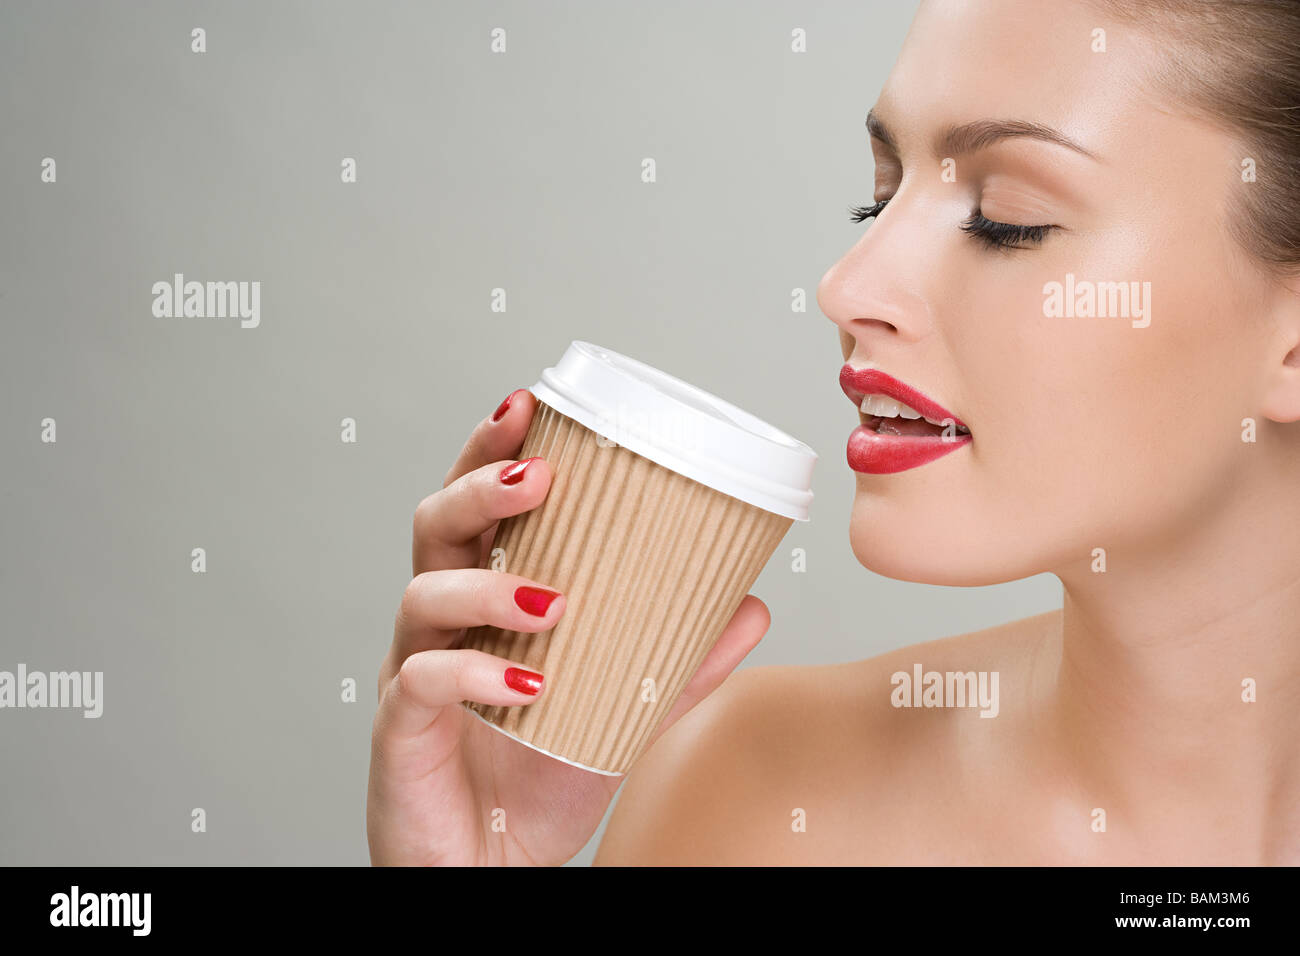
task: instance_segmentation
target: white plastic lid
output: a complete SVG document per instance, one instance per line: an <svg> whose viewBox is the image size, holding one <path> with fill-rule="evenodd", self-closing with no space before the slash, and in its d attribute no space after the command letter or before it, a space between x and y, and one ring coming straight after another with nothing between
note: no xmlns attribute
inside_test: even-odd
<svg viewBox="0 0 1300 956"><path fill-rule="evenodd" d="M573 341L557 364L544 370L538 383L530 389L539 400L614 443L707 486L768 511L801 521L808 521L813 466L818 456L810 447L730 403L655 368L608 349L582 341Z"/></svg>

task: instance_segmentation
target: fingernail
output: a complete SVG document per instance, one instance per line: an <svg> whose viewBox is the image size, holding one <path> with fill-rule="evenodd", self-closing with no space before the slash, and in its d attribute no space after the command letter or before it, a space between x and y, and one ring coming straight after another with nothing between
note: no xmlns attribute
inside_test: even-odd
<svg viewBox="0 0 1300 956"><path fill-rule="evenodd" d="M515 590L514 598L517 605L526 612L535 616L544 616L554 600L559 596L559 592L547 589L528 586L521 586Z"/></svg>
<svg viewBox="0 0 1300 956"><path fill-rule="evenodd" d="M536 456L513 463L502 470L499 475L500 480L503 484L510 485L516 484L523 480L525 471L531 462L538 460Z"/></svg>
<svg viewBox="0 0 1300 956"><path fill-rule="evenodd" d="M519 388L509 394L501 403L492 415L491 422L498 422L506 413L514 396L518 393Z"/></svg>
<svg viewBox="0 0 1300 956"><path fill-rule="evenodd" d="M535 695L540 692L544 680L543 675L516 667L509 667L504 674L505 683L514 690L531 695Z"/></svg>

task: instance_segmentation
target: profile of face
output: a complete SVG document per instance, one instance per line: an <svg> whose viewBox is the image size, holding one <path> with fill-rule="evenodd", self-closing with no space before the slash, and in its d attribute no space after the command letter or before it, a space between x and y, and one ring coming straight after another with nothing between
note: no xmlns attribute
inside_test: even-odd
<svg viewBox="0 0 1300 956"><path fill-rule="evenodd" d="M856 243L819 282L817 303L836 325L848 365L878 368L934 400L970 429L971 438L930 462L891 473L858 473L850 530L853 551L865 567L894 578L944 585L982 585L1087 566L1094 547L1146 560L1179 545L1226 498L1250 488L1265 450L1243 441L1243 418L1276 430L1297 419L1294 343L1274 317L1296 293L1253 259L1228 231L1248 149L1233 134L1161 97L1149 81L1164 46L1161 36L1110 22L1087 0L924 0L871 116L876 216ZM1295 433L1273 432L1294 447Z"/></svg>

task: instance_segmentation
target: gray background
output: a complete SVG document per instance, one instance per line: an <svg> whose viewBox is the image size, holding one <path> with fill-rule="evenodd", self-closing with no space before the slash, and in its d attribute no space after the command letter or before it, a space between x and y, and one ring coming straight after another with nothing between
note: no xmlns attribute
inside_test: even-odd
<svg viewBox="0 0 1300 956"><path fill-rule="evenodd" d="M625 352L711 390L799 437L819 452L811 523L796 524L754 588L773 609L774 626L745 666L848 661L1059 606L1060 585L1049 576L983 590L925 587L879 578L856 564L846 535L854 485L843 447L856 418L837 387L838 338L813 299L819 278L865 227L848 221L846 207L871 200L871 162L863 121L899 49L914 2L115 3L5 2L0 11L0 375L4 472L0 524L0 669L105 671L104 716L92 721L71 710L0 710L0 862L7 864L366 864L364 804L375 678L408 577L411 512L439 483L472 425L580 338ZM236 319L154 318L151 285L178 272L196 280L262 281L261 327L241 330ZM358 184L340 183L340 160L358 160ZM489 53L489 31L507 29L507 53ZM791 573L789 549L806 548L808 572ZM640 160L657 159L658 183L640 182ZM207 29L207 53L190 53L192 27ZM808 53L790 52L792 28L808 31ZM340 442L342 418L357 420L358 443ZM508 312L490 311L492 288L507 288ZM57 444L39 441L44 417L57 419ZM206 809L208 832L191 833L191 808ZM57 184L40 182L43 157L57 160ZM359 701L340 702L343 678L357 679ZM207 549L207 573L190 571L192 548ZM793 288L807 290L808 312L790 312ZM573 862L590 862L600 834Z"/></svg>

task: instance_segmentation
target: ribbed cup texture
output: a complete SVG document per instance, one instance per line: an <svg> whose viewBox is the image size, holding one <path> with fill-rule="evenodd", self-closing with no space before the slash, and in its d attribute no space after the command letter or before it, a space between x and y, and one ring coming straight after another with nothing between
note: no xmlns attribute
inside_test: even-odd
<svg viewBox="0 0 1300 956"><path fill-rule="evenodd" d="M735 499L600 438L595 433L540 402L518 458L539 456L547 460L554 477L546 499L537 509L501 520L487 566L532 579L566 594L566 611L554 629L533 634L482 626L470 629L463 644L513 661L545 675L543 694L532 704L508 707L466 702L466 706L507 733L538 748L596 770L624 774L642 752L794 521Z"/></svg>

